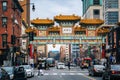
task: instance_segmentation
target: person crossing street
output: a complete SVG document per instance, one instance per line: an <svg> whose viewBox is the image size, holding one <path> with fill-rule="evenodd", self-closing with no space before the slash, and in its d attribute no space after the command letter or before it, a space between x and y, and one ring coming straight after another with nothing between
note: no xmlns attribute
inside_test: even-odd
<svg viewBox="0 0 120 80"><path fill-rule="evenodd" d="M70 71L70 61L68 61L68 68Z"/></svg>
<svg viewBox="0 0 120 80"><path fill-rule="evenodd" d="M38 66L38 75L43 75L42 67L42 63L39 63Z"/></svg>

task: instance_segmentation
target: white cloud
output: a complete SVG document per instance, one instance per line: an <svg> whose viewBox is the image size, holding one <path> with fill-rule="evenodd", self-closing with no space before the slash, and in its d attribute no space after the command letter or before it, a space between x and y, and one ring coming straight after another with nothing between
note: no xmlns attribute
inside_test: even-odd
<svg viewBox="0 0 120 80"><path fill-rule="evenodd" d="M35 3L35 8L36 8L35 12L32 12L31 10L31 19L34 19L38 17L41 18L51 18L51 19L55 16L61 14L73 14L81 16L82 14L82 7L81 0L31 0L32 3Z"/></svg>

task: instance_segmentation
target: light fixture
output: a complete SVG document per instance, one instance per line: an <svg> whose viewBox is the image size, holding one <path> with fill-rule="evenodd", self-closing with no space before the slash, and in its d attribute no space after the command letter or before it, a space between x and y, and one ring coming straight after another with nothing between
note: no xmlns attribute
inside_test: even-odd
<svg viewBox="0 0 120 80"><path fill-rule="evenodd" d="M35 11L35 5L33 3L32 8L32 10Z"/></svg>

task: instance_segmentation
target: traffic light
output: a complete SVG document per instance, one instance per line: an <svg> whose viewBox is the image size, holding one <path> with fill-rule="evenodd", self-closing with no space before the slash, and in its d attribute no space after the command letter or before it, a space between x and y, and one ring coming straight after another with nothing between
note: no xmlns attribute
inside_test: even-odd
<svg viewBox="0 0 120 80"><path fill-rule="evenodd" d="M11 35L11 44L16 44L16 36L15 35Z"/></svg>
<svg viewBox="0 0 120 80"><path fill-rule="evenodd" d="M34 39L34 32L29 32L29 41L33 41Z"/></svg>

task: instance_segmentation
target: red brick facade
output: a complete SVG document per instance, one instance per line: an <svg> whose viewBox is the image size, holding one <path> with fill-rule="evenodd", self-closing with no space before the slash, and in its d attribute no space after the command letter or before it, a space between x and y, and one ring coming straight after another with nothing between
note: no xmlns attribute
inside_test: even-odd
<svg viewBox="0 0 120 80"><path fill-rule="evenodd" d="M23 10L18 1L16 0L0 0L0 50L2 55L4 55L5 49L6 51L6 47L7 46L3 47L3 43L2 34L7 34L7 45L10 47L12 47L11 40L11 35L13 35L13 33L16 37L20 37L21 33L22 18L21 15L23 11ZM3 27L3 22L2 24L3 20L2 21L3 17L6 17L7 18L6 27ZM17 38L16 40L16 44L13 46L19 47L20 45L20 38ZM5 11L3 10L3 6L6 6L7 8L7 10ZM8 4L3 4L3 2L7 3ZM15 5L17 6L14 6Z"/></svg>

